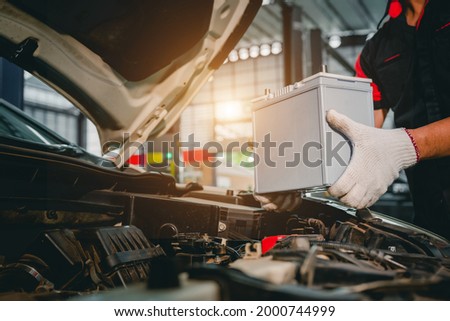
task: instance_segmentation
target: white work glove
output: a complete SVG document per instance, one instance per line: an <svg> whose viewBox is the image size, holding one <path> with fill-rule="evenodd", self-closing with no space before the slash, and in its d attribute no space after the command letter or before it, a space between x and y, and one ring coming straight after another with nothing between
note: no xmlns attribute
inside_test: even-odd
<svg viewBox="0 0 450 321"><path fill-rule="evenodd" d="M359 209L371 206L378 200L381 195L385 193L390 184L398 177L401 170L412 166L417 163L417 156L415 148L407 132L403 129L391 129L387 130L374 128L357 123L345 116L333 110L327 112L326 118L328 123L332 128L341 133L349 139L353 146L352 156L349 165L342 175L328 190L331 195L337 197L344 203L352 207Z"/></svg>
<svg viewBox="0 0 450 321"><path fill-rule="evenodd" d="M281 212L290 212L298 209L301 204L302 200L300 192L273 192L275 193L254 194L255 199L259 201L264 209L268 211Z"/></svg>

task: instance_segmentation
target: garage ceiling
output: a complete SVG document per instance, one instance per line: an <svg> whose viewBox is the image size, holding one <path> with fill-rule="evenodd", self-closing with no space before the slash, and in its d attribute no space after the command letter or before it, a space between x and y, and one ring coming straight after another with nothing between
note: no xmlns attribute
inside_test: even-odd
<svg viewBox="0 0 450 321"><path fill-rule="evenodd" d="M289 5L301 8L303 13L300 27L306 30L320 28L325 38L334 34L343 36L348 35L355 35L368 34L376 30L377 23L383 15L386 5L386 0L292 0L290 1L271 1L272 3L261 8L257 16L237 47L244 47L254 44L270 43L276 41L282 42L282 13L281 6L283 2Z"/></svg>

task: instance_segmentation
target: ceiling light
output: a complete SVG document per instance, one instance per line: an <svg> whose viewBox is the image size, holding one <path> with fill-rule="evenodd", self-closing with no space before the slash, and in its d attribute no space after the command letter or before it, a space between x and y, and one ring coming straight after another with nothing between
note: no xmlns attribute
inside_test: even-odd
<svg viewBox="0 0 450 321"><path fill-rule="evenodd" d="M249 57L249 50L246 48L243 48L239 49L239 59L243 60L247 60Z"/></svg>
<svg viewBox="0 0 450 321"><path fill-rule="evenodd" d="M329 46L334 49L335 49L341 46L342 40L341 42L341 37L337 35L334 35L329 38Z"/></svg>
<svg viewBox="0 0 450 321"><path fill-rule="evenodd" d="M249 54L251 58L257 58L259 56L260 50L259 46L255 45L251 46L249 50Z"/></svg>
<svg viewBox="0 0 450 321"><path fill-rule="evenodd" d="M271 51L271 46L268 44L263 44L262 46L261 44L260 51L260 55L265 57L266 56L270 55Z"/></svg>
<svg viewBox="0 0 450 321"><path fill-rule="evenodd" d="M238 61L239 57L237 50L232 50L229 55L228 58L230 62L234 62Z"/></svg>
<svg viewBox="0 0 450 321"><path fill-rule="evenodd" d="M274 42L271 47L271 53L275 55L277 55L281 53L282 51L282 44L279 42Z"/></svg>

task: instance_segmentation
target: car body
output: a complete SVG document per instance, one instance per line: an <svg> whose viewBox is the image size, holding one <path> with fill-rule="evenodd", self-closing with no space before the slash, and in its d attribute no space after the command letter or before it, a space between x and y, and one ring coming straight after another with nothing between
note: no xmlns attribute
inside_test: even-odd
<svg viewBox="0 0 450 321"><path fill-rule="evenodd" d="M0 5L0 52L2 56L44 81L67 98L93 121L99 132L102 145L120 141L120 148L112 159L95 156L59 136L1 100L0 137L0 300L42 299L48 300L83 299L117 300L125 298L138 300L167 299L205 300L367 299L447 299L450 279L450 248L447 240L417 227L367 210L355 211L322 194L305 194L300 210L289 213L272 213L264 211L249 192L237 194L214 192L195 184L179 186L170 175L158 173L142 173L126 166L126 154L133 155L135 143L142 143L162 135L174 122L201 86L223 62L256 14L261 1L140 1L118 2L1 0Z"/></svg>

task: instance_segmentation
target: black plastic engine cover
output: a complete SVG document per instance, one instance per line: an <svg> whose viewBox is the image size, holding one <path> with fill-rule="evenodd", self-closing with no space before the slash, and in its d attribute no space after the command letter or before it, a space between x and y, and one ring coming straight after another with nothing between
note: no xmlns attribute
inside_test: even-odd
<svg viewBox="0 0 450 321"><path fill-rule="evenodd" d="M19 264L15 263L0 270L0 287L3 291L8 290L1 286L2 280L11 275L18 275L17 270L21 269L23 273L29 273L33 269L40 279L44 278L53 284L55 289L61 290L84 291L88 289L109 288L125 285L147 279L150 271L150 263L153 258L165 255L164 251L158 246L153 245L146 239L141 230L133 226L122 226L120 227L90 228L77 230L61 229L42 232L19 260ZM43 283L37 280L36 284Z"/></svg>

